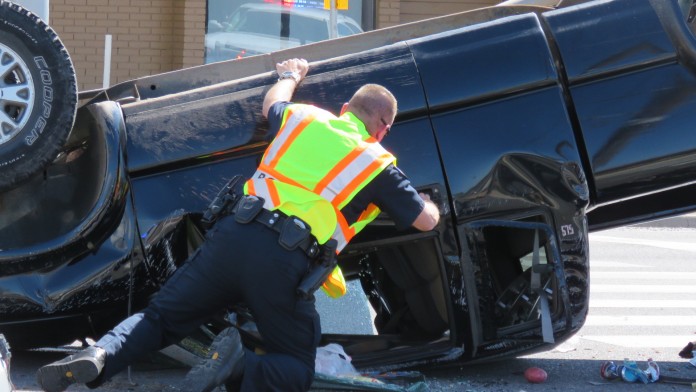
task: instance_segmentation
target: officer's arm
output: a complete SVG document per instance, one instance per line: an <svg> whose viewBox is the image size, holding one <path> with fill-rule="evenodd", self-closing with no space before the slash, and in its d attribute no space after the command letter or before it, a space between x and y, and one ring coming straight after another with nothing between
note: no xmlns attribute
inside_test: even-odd
<svg viewBox="0 0 696 392"><path fill-rule="evenodd" d="M423 193L419 193L424 202L424 208L413 223L412 226L419 230L423 231L427 231L431 230L438 224L439 220L439 210L437 206L431 201L429 195Z"/></svg>
<svg viewBox="0 0 696 392"><path fill-rule="evenodd" d="M281 101L290 101L297 86L306 75L308 70L308 62L304 59L290 59L276 64L276 70L280 78L271 88L266 94L263 103L262 112L263 116L267 118L271 107L274 103Z"/></svg>

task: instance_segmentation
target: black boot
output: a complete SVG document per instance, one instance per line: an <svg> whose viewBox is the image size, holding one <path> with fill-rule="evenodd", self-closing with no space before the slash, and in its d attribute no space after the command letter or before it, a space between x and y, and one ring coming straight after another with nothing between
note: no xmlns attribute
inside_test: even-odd
<svg viewBox="0 0 696 392"><path fill-rule="evenodd" d="M75 354L69 356L63 359L41 367L37 373L37 379L40 386L45 392L59 392L63 391L69 386L74 383L86 383L92 381L98 377L104 366L106 352L101 348L92 346Z"/></svg>
<svg viewBox="0 0 696 392"><path fill-rule="evenodd" d="M187 375L185 380L186 390L192 392L198 391L203 392L210 392L215 388L229 381L241 378L244 368L244 350L238 330L233 327L229 327L220 332L213 341L209 350L207 357L199 364L191 369Z"/></svg>

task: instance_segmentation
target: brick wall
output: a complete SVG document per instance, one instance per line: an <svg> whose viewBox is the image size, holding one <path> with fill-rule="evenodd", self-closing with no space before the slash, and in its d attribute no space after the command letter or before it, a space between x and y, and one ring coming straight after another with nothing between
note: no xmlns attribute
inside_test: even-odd
<svg viewBox="0 0 696 392"><path fill-rule="evenodd" d="M206 0L50 0L50 23L70 52L76 71L80 91L102 87L104 60L104 38L106 34L112 34L112 55L110 85L139 77L202 64L203 57L206 5Z"/></svg>
<svg viewBox="0 0 696 392"><path fill-rule="evenodd" d="M200 65L204 59L204 40L207 6L207 0L50 0L50 23L70 52L77 74L79 91L101 88L103 79L105 34L112 34L112 53L110 85L144 76ZM376 25L380 28L495 4L501 0L376 0L377 6Z"/></svg>
<svg viewBox="0 0 696 392"><path fill-rule="evenodd" d="M499 3L503 0L375 0L378 2L377 7L377 27L380 28L393 26L398 24L411 22L420 20L474 9L494 5Z"/></svg>
<svg viewBox="0 0 696 392"><path fill-rule="evenodd" d="M182 56L174 62L175 69L181 68L185 68L202 64L204 57L204 42L206 26L207 6L206 0L179 0L177 1L184 4L183 11L183 29L180 30L187 33L181 35L181 40L182 44L181 51ZM188 33L193 31L193 34Z"/></svg>
<svg viewBox="0 0 696 392"><path fill-rule="evenodd" d="M391 27L400 23L400 14L401 0L378 0L377 9L377 22L376 27L379 28Z"/></svg>
<svg viewBox="0 0 696 392"><path fill-rule="evenodd" d="M421 0L402 0L401 4L400 23L404 23L439 16L485 7L500 3L500 0L470 0L466 1L454 0L434 0L425 2Z"/></svg>

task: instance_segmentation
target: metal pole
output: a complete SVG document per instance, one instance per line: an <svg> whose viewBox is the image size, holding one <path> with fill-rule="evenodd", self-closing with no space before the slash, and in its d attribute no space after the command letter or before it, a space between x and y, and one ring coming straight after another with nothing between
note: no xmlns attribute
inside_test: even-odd
<svg viewBox="0 0 696 392"><path fill-rule="evenodd" d="M112 40L112 35L108 34L105 37L104 62L103 85L104 89L108 88L110 84L110 74L111 62Z"/></svg>
<svg viewBox="0 0 696 392"><path fill-rule="evenodd" d="M337 38L337 6L336 1L338 0L331 0L330 3L331 4L330 9L330 39Z"/></svg>

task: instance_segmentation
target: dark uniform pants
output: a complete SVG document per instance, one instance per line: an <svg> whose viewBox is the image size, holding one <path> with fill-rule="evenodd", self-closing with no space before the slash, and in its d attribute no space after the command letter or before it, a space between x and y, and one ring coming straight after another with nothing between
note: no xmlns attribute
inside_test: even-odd
<svg viewBox="0 0 696 392"><path fill-rule="evenodd" d="M245 369L241 387L241 391L307 391L313 379L316 350L321 335L319 318L313 301L300 300L294 292L308 267L308 258L301 250L287 251L278 245L276 233L258 223L238 224L231 215L220 220L208 234L205 243L187 262L174 273L144 311L129 317L99 340L96 345L105 349L107 354L104 370L96 384L108 379L148 352L158 350L180 340L192 332L217 312L232 304L243 302L251 310L268 352L262 356L245 349Z"/></svg>

